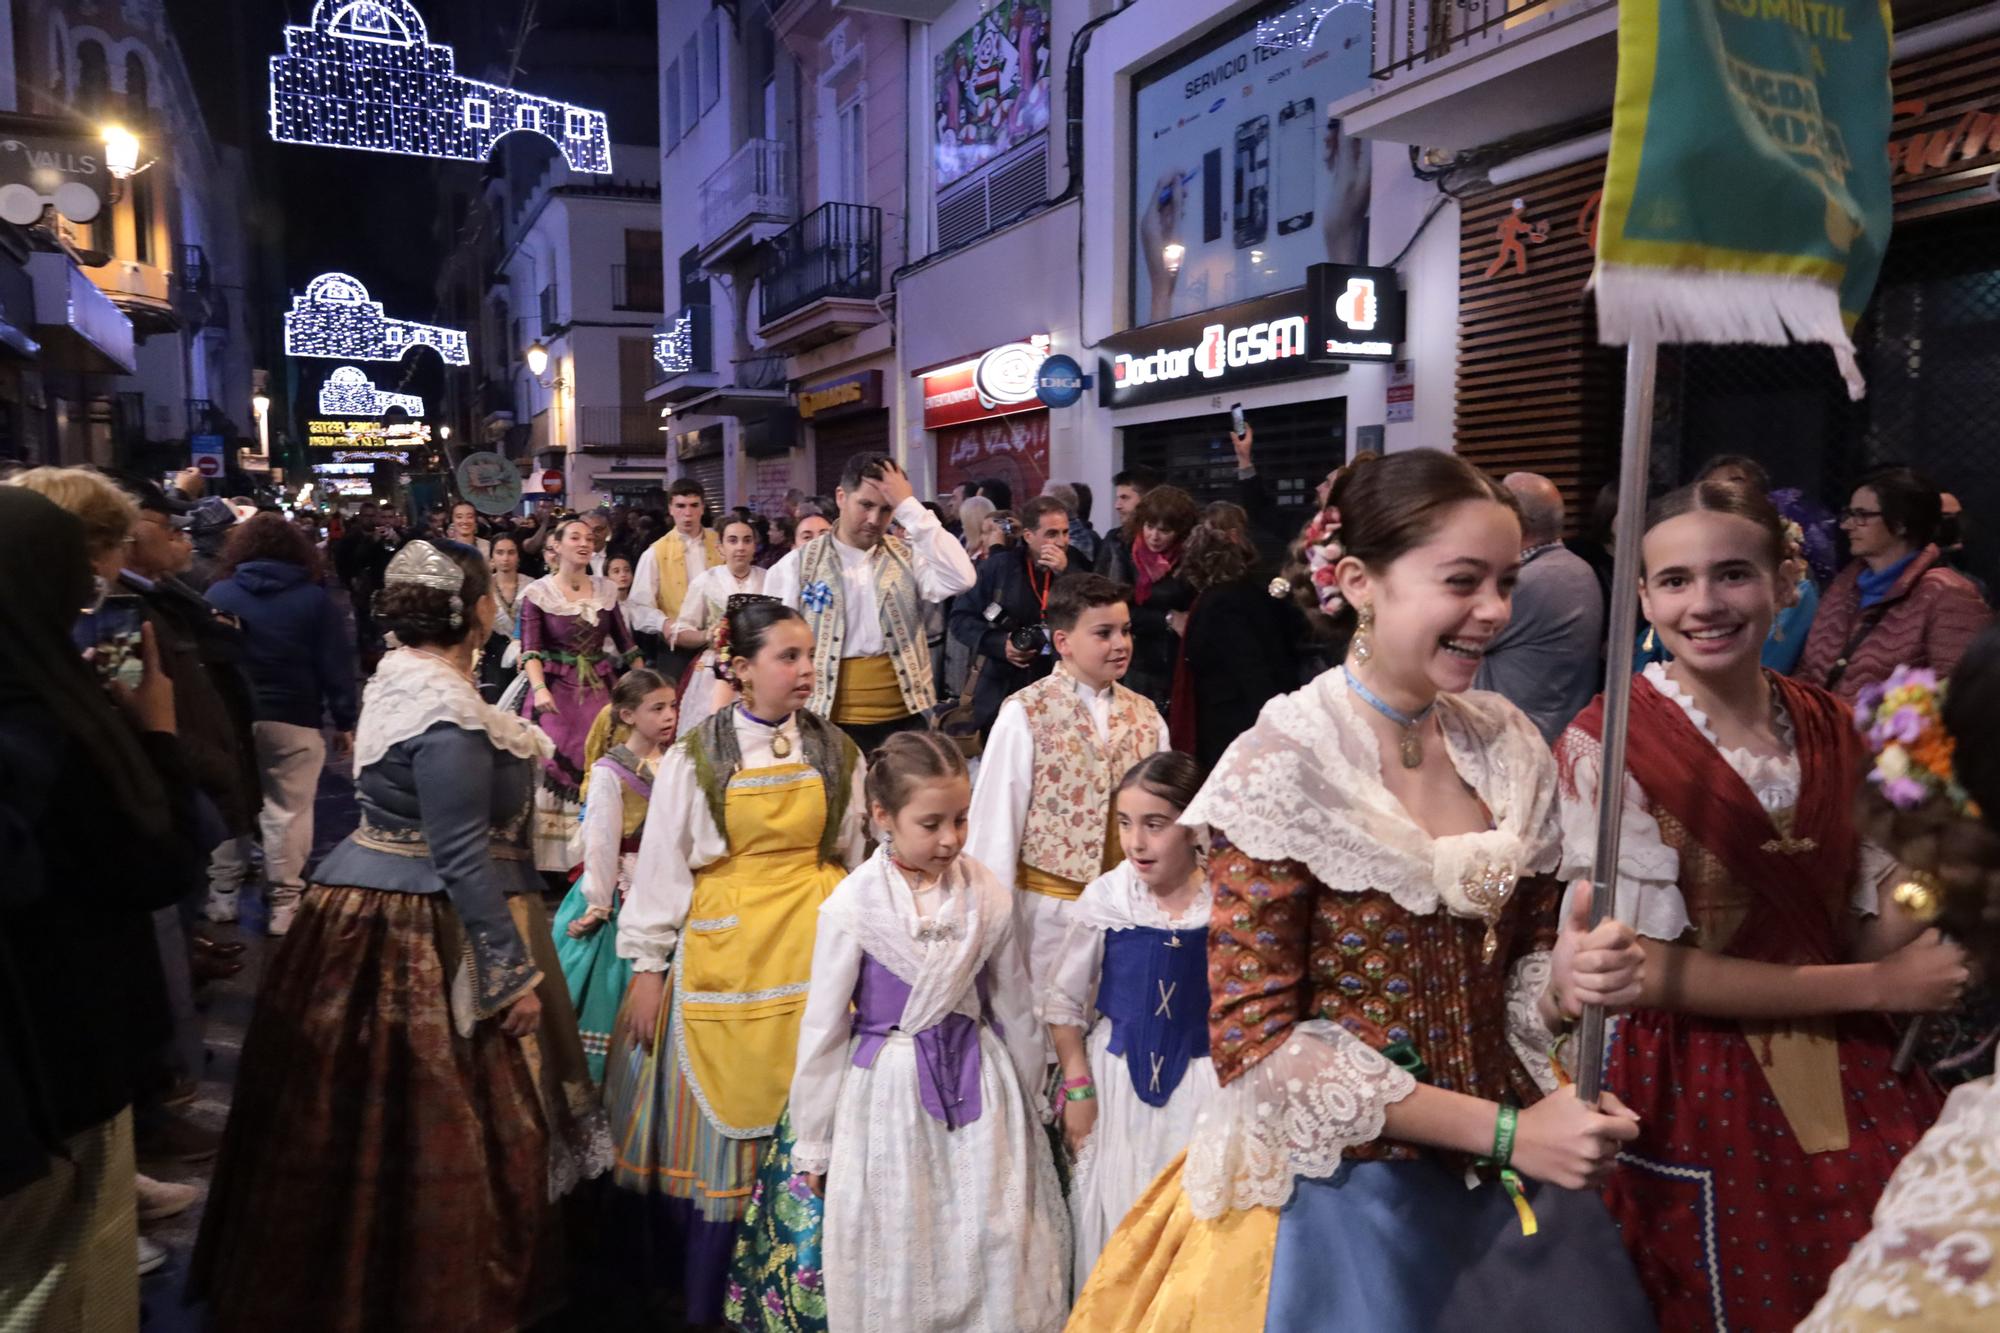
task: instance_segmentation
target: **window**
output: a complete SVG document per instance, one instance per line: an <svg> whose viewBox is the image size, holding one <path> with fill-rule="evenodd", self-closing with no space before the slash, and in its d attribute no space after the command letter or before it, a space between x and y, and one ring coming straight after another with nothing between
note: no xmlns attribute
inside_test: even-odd
<svg viewBox="0 0 2000 1333"><path fill-rule="evenodd" d="M110 91L108 62L105 47L95 40L88 40L78 45L76 66L77 71L76 102L79 109L88 113L103 111Z"/></svg>
<svg viewBox="0 0 2000 1333"><path fill-rule="evenodd" d="M540 131L542 127L541 108L530 105L523 105L516 108L515 119L516 127L523 130Z"/></svg>
<svg viewBox="0 0 2000 1333"><path fill-rule="evenodd" d="M700 79L700 63L696 36L691 34L684 44L681 57L682 77L682 119L685 127L690 131L699 119L700 111L699 83Z"/></svg>
<svg viewBox="0 0 2000 1333"><path fill-rule="evenodd" d="M131 52L126 55L125 68L125 77L127 105L135 111L142 111L150 105L150 91L148 70L143 58L136 52Z"/></svg>
<svg viewBox="0 0 2000 1333"><path fill-rule="evenodd" d="M487 128L491 126L492 116L491 102L481 98L467 98L464 104L464 123L471 128Z"/></svg>
<svg viewBox="0 0 2000 1333"><path fill-rule="evenodd" d="M681 115L681 70L678 60L669 63L665 75L663 104L666 120L666 142L669 147L678 143L683 136L683 123Z"/></svg>
<svg viewBox="0 0 2000 1333"><path fill-rule="evenodd" d="M156 220L155 173L147 172L132 177L129 182L134 233L134 257L138 263L148 265L156 264L155 227Z"/></svg>
<svg viewBox="0 0 2000 1333"><path fill-rule="evenodd" d="M684 306L707 305L709 301L709 286L707 277L699 262L698 247L690 247L678 260L680 280L680 303Z"/></svg>
<svg viewBox="0 0 2000 1333"><path fill-rule="evenodd" d="M702 29L703 51L700 106L704 113L714 107L719 96L721 14L719 10L711 9L706 18Z"/></svg>
<svg viewBox="0 0 2000 1333"><path fill-rule="evenodd" d="M834 196L838 201L860 204L866 202L866 169L864 104L857 96L838 111L837 116L838 194Z"/></svg>
<svg viewBox="0 0 2000 1333"><path fill-rule="evenodd" d="M572 139L587 139L591 135L589 113L571 108L567 113L566 124L566 136Z"/></svg>

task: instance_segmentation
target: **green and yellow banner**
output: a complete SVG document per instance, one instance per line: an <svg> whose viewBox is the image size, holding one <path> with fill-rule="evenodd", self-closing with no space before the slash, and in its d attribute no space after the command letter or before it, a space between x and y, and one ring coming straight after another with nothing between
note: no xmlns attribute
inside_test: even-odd
<svg viewBox="0 0 2000 1333"><path fill-rule="evenodd" d="M1621 0L1617 91L1594 282L1602 341L1749 343L1823 342L1832 345L1855 396L1862 389L1849 334L1874 288L1890 233L1890 24L1887 0Z"/></svg>

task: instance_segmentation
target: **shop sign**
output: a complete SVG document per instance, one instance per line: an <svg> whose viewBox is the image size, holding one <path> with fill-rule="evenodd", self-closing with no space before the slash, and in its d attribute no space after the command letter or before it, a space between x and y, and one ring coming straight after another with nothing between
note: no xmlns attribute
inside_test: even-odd
<svg viewBox="0 0 2000 1333"><path fill-rule="evenodd" d="M1405 332L1404 301L1395 269L1318 263L1307 270L1307 290L1315 336L1312 359L1328 361L1392 361Z"/></svg>
<svg viewBox="0 0 2000 1333"><path fill-rule="evenodd" d="M1306 288L1294 289L1229 305L1202 314L1165 321L1107 337L1098 345L1109 355L1101 382L1101 402L1111 407L1124 407L1313 374L1322 368L1312 363Z"/></svg>
<svg viewBox="0 0 2000 1333"><path fill-rule="evenodd" d="M990 349L979 357L922 374L923 426L930 430L1044 407L1037 390L1037 374L1048 353L1051 338L1046 334Z"/></svg>
<svg viewBox="0 0 2000 1333"><path fill-rule="evenodd" d="M1091 384L1091 377L1085 374L1077 361L1068 355L1056 354L1044 360L1036 376L1037 394L1043 403L1052 408L1064 408L1074 405Z"/></svg>
<svg viewBox="0 0 2000 1333"><path fill-rule="evenodd" d="M320 448L366 449L379 448L410 448L429 445L432 439L431 428L424 422L402 422L390 424L379 421L312 419L308 421L308 446Z"/></svg>
<svg viewBox="0 0 2000 1333"><path fill-rule="evenodd" d="M872 369L801 389L797 396L797 409L799 417L807 420L833 417L868 410L879 410L882 406L882 377L880 369Z"/></svg>
<svg viewBox="0 0 2000 1333"><path fill-rule="evenodd" d="M108 200L113 181L104 165L104 140L81 133L26 129L15 118L0 118L0 218L21 225L32 225L40 219L45 208L51 206L70 221L81 223L94 219Z"/></svg>

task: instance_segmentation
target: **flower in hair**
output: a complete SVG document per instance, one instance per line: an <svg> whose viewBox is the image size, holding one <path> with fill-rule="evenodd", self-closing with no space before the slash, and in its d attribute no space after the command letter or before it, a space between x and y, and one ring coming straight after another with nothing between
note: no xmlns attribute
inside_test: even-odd
<svg viewBox="0 0 2000 1333"><path fill-rule="evenodd" d="M1328 615L1336 614L1346 605L1337 580L1336 567L1345 554L1340 539L1342 518L1337 507L1328 506L1320 511L1308 525L1304 535L1304 543L1309 575L1320 609Z"/></svg>
<svg viewBox="0 0 2000 1333"><path fill-rule="evenodd" d="M1954 769L1955 741L1943 725L1942 710L1948 688L1931 669L1898 666L1886 681L1865 688L1855 705L1855 722L1875 758L1868 779L1892 805L1903 810L1915 810L1934 797L1943 796L1957 813L1977 818L1979 809L1959 782Z"/></svg>

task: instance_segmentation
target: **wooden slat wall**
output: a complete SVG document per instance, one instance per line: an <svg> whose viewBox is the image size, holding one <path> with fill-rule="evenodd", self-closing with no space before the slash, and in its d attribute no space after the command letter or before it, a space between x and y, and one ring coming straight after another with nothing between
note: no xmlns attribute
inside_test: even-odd
<svg viewBox="0 0 2000 1333"><path fill-rule="evenodd" d="M1457 386L1456 450L1497 478L1517 469L1545 474L1565 492L1572 531L1583 520L1598 489L1615 476L1622 400L1622 356L1597 345L1594 309L1584 290L1594 260L1585 210L1602 183L1606 159L1599 157L1468 198L1461 209L1461 256ZM1512 263L1489 280L1485 275L1502 248L1498 228L1516 198L1526 201L1525 219L1549 227L1543 243L1527 243L1528 273L1522 277Z"/></svg>
<svg viewBox="0 0 2000 1333"><path fill-rule="evenodd" d="M1923 102L1924 111L1897 115L1891 129L1895 214L1898 226L1927 217L1995 203L1995 183L2000 180L2000 35L1897 63L1892 70L1894 98L1899 105ZM1913 175L1907 166L1909 145L1918 135L1945 160L1927 159L1921 172ZM1962 134L1952 135L1969 114L1973 117Z"/></svg>

